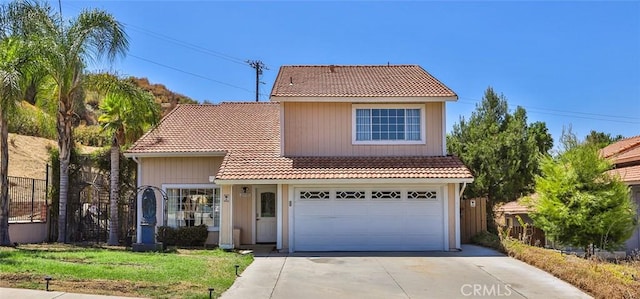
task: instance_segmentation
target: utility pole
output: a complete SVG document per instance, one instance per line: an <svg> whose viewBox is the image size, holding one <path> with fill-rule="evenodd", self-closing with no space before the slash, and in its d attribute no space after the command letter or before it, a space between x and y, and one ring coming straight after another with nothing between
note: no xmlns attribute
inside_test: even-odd
<svg viewBox="0 0 640 299"><path fill-rule="evenodd" d="M268 69L264 63L260 60L247 60L246 63L248 63L250 67L254 68L256 71L256 89L255 98L257 103L259 100L259 93L260 75L264 74L263 73L263 70L268 70Z"/></svg>

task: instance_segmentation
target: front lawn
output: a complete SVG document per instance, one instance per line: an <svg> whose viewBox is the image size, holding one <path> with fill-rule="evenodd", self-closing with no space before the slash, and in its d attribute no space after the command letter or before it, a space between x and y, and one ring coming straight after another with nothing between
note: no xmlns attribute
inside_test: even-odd
<svg viewBox="0 0 640 299"><path fill-rule="evenodd" d="M17 248L0 248L0 287L40 289L44 290L45 286L44 276L51 276L50 290L83 293L161 298L209 298L208 288L213 287L215 298L232 285L235 279L235 265L240 265L239 272L243 271L253 260L252 256L217 250L179 250L175 253L136 253L125 250L121 247L105 248L90 248L65 245L22 245Z"/></svg>

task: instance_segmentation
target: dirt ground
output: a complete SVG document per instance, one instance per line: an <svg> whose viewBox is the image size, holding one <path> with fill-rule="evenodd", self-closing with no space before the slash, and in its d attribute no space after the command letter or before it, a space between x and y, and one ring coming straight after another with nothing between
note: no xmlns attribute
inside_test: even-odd
<svg viewBox="0 0 640 299"><path fill-rule="evenodd" d="M8 144L9 146L9 168L8 172L9 176L22 177L41 179L45 179L46 175L46 166L49 161L48 149L53 148L57 148L57 141L43 138L13 134L9 134ZM81 152L89 152L98 149L94 147L87 147L81 146Z"/></svg>

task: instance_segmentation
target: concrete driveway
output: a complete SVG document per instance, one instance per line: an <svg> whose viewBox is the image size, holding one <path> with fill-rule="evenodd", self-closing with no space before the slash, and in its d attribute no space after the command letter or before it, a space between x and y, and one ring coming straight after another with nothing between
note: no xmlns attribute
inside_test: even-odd
<svg viewBox="0 0 640 299"><path fill-rule="evenodd" d="M587 294L541 270L492 250L475 246L464 246L462 252L383 253L296 253L291 255L271 254L256 257L254 262L247 268L228 291L223 294L222 298L374 298L458 298L471 297L496 298L591 298Z"/></svg>

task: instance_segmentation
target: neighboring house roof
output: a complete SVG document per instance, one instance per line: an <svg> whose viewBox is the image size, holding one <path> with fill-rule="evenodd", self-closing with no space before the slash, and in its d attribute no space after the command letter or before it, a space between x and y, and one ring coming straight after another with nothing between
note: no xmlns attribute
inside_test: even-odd
<svg viewBox="0 0 640 299"><path fill-rule="evenodd" d="M609 171L610 174L619 176L621 180L629 184L635 185L636 184L640 184L640 136L634 136L636 137L627 138L614 143L602 149L601 152L603 156L611 160L615 167L615 168Z"/></svg>
<svg viewBox="0 0 640 299"><path fill-rule="evenodd" d="M626 138L611 144L602 149L601 152L604 157L607 158L618 156L630 150L636 149L640 148L640 135L634 137ZM640 152L636 152L637 156L640 160Z"/></svg>
<svg viewBox="0 0 640 299"><path fill-rule="evenodd" d="M619 176L622 181L632 185L640 185L640 165L632 165L634 166L623 167L614 169L609 171L609 173L615 175Z"/></svg>
<svg viewBox="0 0 640 299"><path fill-rule="evenodd" d="M453 100L457 99L457 95L450 89L418 65L370 65L366 66L321 65L317 66L281 66L270 96L281 97L445 97Z"/></svg>
<svg viewBox="0 0 640 299"><path fill-rule="evenodd" d="M126 153L127 156L138 156L151 155L162 156L219 154L225 156L216 178L220 180L274 180L307 179L378 179L382 178L409 179L472 179L471 173L456 156L427 157L280 157L279 103L224 103L217 105L179 105L161 121L159 125L139 139Z"/></svg>
<svg viewBox="0 0 640 299"><path fill-rule="evenodd" d="M522 205L517 201L512 201L504 204L500 206L496 209L497 212L501 212L507 214L526 214L529 212L529 208L523 205Z"/></svg>

